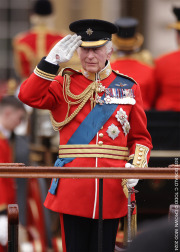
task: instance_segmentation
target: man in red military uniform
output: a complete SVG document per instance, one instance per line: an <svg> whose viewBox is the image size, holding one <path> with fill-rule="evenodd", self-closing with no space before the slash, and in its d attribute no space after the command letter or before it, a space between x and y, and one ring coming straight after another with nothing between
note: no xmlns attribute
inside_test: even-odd
<svg viewBox="0 0 180 252"><path fill-rule="evenodd" d="M31 28L28 30L18 34L13 38L14 66L17 74L20 79L20 82L29 77L32 72L37 64L44 55L47 55L52 48L57 42L63 38L63 35L54 29L53 24L54 14L54 10L51 1L47 0L35 0L32 5L30 19ZM29 121L27 120L16 129L16 135L20 136L20 141L22 136L24 135L23 144L29 141L25 136L29 134L30 127L28 127ZM21 153L17 153L17 160L26 164L30 163L29 162L29 150L26 151L27 154L22 157ZM38 124L38 117L45 117L45 112L48 119L48 111L44 111L42 116L42 111L38 111L35 120L35 124ZM32 108L28 106L25 106L30 117L32 113ZM50 121L47 120L46 125L50 125ZM18 86L16 94L20 91ZM28 146L24 146L24 153L27 147ZM44 132L44 128L39 131ZM33 127L37 127L37 125L33 125Z"/></svg>
<svg viewBox="0 0 180 252"><path fill-rule="evenodd" d="M178 50L167 54L160 57L156 59L155 64L155 71L157 86L158 87L157 92L157 96L155 104L155 108L158 110L180 111L180 67L179 69L180 63L180 51L178 48ZM174 6L173 11L178 21L168 26L176 30L177 35L177 43L179 48L180 46L180 8L175 7Z"/></svg>
<svg viewBox="0 0 180 252"><path fill-rule="evenodd" d="M48 56L42 59L31 76L21 85L19 96L20 100L29 105L37 108L50 110L52 123L55 130L59 130L60 134L59 157L54 166L75 167L129 167L134 166L146 167L150 156L150 151L152 147L151 138L146 128L146 118L143 108L139 85L132 79L112 70L109 62L112 52L111 35L118 31L115 25L107 21L92 19L86 19L70 23L69 29L77 34L67 36L57 43ZM47 208L60 213L63 244L64 251L97 251L98 209L98 189L99 179L53 179L45 203ZM103 193L103 251L114 251L115 241L119 219L127 214L127 199L124 193L121 179L105 179ZM66 62L71 58L76 48L82 65L82 72L67 68L63 70L58 76L59 64ZM127 179L127 187L134 187L139 180Z"/></svg>
<svg viewBox="0 0 180 252"><path fill-rule="evenodd" d="M53 28L54 22L54 10L52 1L48 0L36 0L34 1L30 1L32 4L31 8L30 23L30 29L22 32L16 35L13 39L14 67L16 71L17 75L20 79L20 83L30 75L33 71L35 67L40 60L44 55L47 55L52 48L57 42L63 38L62 33ZM29 137L32 132L36 132L35 139L39 139L39 143L45 139L49 140L49 145L51 145L53 131L50 131L51 124L48 111L43 111L39 110L32 113L32 108L28 106L24 106L27 110L28 116L24 122L16 128L15 135L16 145L22 147L16 149L16 161L24 163L29 166L30 160L30 140L31 138ZM17 179L19 194L19 203L21 206L20 210L22 213L20 217L21 222L25 224L25 220L26 206L23 202L26 200L26 190L27 180L29 184L31 179ZM33 125L30 125L30 122L33 115ZM42 117L44 123L39 125L39 121L42 121ZM16 94L19 92L19 86L18 88ZM38 132L34 131L38 127ZM23 154L21 153L23 148ZM45 159L43 163L46 163Z"/></svg>
<svg viewBox="0 0 180 252"><path fill-rule="evenodd" d="M32 14L30 18L31 23L32 27L30 30L23 32L19 34L14 37L13 42L14 58L15 62L14 66L16 70L18 75L23 79L27 78L33 72L34 68L43 56L47 54L51 49L59 40L63 38L63 35L56 31L51 27L53 10L51 2L47 0L38 0L34 2L32 9Z"/></svg>
<svg viewBox="0 0 180 252"><path fill-rule="evenodd" d="M18 126L25 115L25 111L24 106L18 99L12 96L8 96L1 99L0 104L0 163L13 163L12 150L9 143L9 138L12 131ZM7 245L7 208L8 204L12 204L16 203L16 195L15 184L14 179L10 178L0 178L0 192L1 190L0 199L0 251L7 251L2 247Z"/></svg>
<svg viewBox="0 0 180 252"><path fill-rule="evenodd" d="M134 18L125 17L117 20L115 23L118 28L117 34L113 34L112 40L114 45L114 52L111 58L111 64L112 68L119 71L119 72L129 76L135 79L140 86L142 96L143 100L144 110L150 110L154 105L155 93L156 91L154 69L154 63L151 55L149 51L141 48L144 40L143 35L137 32L138 20Z"/></svg>

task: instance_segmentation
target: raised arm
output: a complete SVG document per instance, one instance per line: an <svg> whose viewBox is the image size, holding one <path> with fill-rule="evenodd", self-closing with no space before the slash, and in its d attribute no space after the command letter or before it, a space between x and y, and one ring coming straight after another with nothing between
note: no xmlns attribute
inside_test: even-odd
<svg viewBox="0 0 180 252"><path fill-rule="evenodd" d="M68 35L57 43L52 49L46 58L43 58L28 79L22 83L19 94L19 99L24 103L32 107L43 109L47 109L52 110L60 101L61 97L61 92L58 91L62 89L61 88L60 83L56 81L55 77L58 73L59 69L59 64L68 61L72 57L75 50L79 47L82 42L80 36L74 35Z"/></svg>

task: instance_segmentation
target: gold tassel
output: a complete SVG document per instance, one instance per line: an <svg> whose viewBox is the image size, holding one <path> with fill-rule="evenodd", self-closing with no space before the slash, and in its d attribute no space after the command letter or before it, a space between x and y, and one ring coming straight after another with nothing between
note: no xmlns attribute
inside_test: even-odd
<svg viewBox="0 0 180 252"><path fill-rule="evenodd" d="M137 214L133 214L131 217L131 231L132 239L136 236L137 232ZM136 210L137 212L137 209Z"/></svg>
<svg viewBox="0 0 180 252"><path fill-rule="evenodd" d="M127 179L122 179L122 183L121 184L123 188L123 191L127 199L128 197L128 192L127 183Z"/></svg>

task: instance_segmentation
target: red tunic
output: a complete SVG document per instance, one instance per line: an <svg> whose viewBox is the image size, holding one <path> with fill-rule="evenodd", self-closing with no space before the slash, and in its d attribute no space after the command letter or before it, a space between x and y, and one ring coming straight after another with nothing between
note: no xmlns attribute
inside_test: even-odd
<svg viewBox="0 0 180 252"><path fill-rule="evenodd" d="M139 85L133 83L133 89L136 101L136 105L128 104L120 104L109 119L89 144L99 146L100 142L104 145L128 147L130 156L135 153L136 144L147 146L150 150L152 147L151 142L151 138L146 128L146 117L142 105L141 95ZM98 218L98 179L60 179L56 195L48 194L45 203L46 207L58 212L91 218ZM67 112L67 106L63 94L63 76L57 76L53 81L47 80L50 76L47 72L48 64L42 61L41 66L41 72L37 70L21 85L19 96L20 100L27 104L36 108L51 110L54 118L58 123L64 120ZM121 183L121 179L104 179L103 196L103 219L118 218L127 215L127 200L122 189ZM127 161L107 158L77 157L72 161L64 166L66 167L124 167ZM60 130L60 146L65 145L81 123L91 111L90 99L76 116L76 117ZM80 94L92 83L92 79L87 79L82 73L76 72L71 75L70 91L74 94ZM122 127L115 116L121 107L126 114L131 127L129 134L125 135ZM102 85L107 88L116 77L117 73L113 72L105 77L100 77ZM113 124L119 128L120 132L114 140L108 135L107 130ZM79 106L71 106L70 114ZM150 151L147 154L147 160L149 159ZM46 69L46 73L42 71ZM122 77L126 79L127 77Z"/></svg>
<svg viewBox="0 0 180 252"><path fill-rule="evenodd" d="M14 53L15 67L17 72L22 79L25 78L29 77L29 76L33 71L35 67L40 60L43 56L48 54L48 53L57 42L63 38L63 35L53 30L48 28L44 25L38 25L27 31L17 35L13 40L13 47Z"/></svg>
<svg viewBox="0 0 180 252"><path fill-rule="evenodd" d="M162 56L155 61L156 65L155 69L156 79L156 83L158 90L155 106L156 110L163 110L180 111L180 50L173 52L166 55Z"/></svg>
<svg viewBox="0 0 180 252"><path fill-rule="evenodd" d="M119 72L129 76L133 78L140 86L143 101L143 105L145 110L150 110L154 106L155 94L156 91L155 82L154 67L143 63L135 59L125 58L121 59L118 59L112 63L111 62L112 69L118 70Z"/></svg>
<svg viewBox="0 0 180 252"><path fill-rule="evenodd" d="M15 188L15 184L14 179L10 178L0 178L0 191L4 193L1 193L0 196L0 211L6 209L8 204L14 204L16 203ZM7 140L0 132L0 163L12 163L12 156L11 149Z"/></svg>
<svg viewBox="0 0 180 252"><path fill-rule="evenodd" d="M0 211L6 210L9 203L10 204L15 204L16 202L16 194L15 183L14 179L10 178L0 178L0 192L1 190L0 197ZM0 163L12 163L12 152L9 144L7 139L5 138L1 132L0 133ZM8 250L7 249L6 246L4 246L0 245L0 252L4 252Z"/></svg>

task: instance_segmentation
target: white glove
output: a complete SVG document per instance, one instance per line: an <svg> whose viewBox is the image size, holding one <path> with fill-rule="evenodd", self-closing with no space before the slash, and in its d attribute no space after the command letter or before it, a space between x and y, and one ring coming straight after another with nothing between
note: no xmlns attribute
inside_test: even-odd
<svg viewBox="0 0 180 252"><path fill-rule="evenodd" d="M127 182L127 187L130 188L135 187L138 183L139 179L128 179ZM131 163L126 163L125 166L125 168L134 168L134 165L130 164Z"/></svg>
<svg viewBox="0 0 180 252"><path fill-rule="evenodd" d="M7 244L8 240L8 219L6 215L1 215L0 218L0 244L4 246Z"/></svg>
<svg viewBox="0 0 180 252"><path fill-rule="evenodd" d="M125 165L125 168L134 168L134 164L133 166L132 164L127 162Z"/></svg>
<svg viewBox="0 0 180 252"><path fill-rule="evenodd" d="M58 65L61 63L69 61L73 55L74 52L81 44L82 43L81 36L77 36L76 34L72 35L68 35L58 42L51 50L45 59L47 62Z"/></svg>
<svg viewBox="0 0 180 252"><path fill-rule="evenodd" d="M21 252L33 252L34 251L33 244L29 242L25 242L21 244L20 249Z"/></svg>
<svg viewBox="0 0 180 252"><path fill-rule="evenodd" d="M130 188L135 187L138 183L139 179L128 179L127 182L127 187Z"/></svg>

